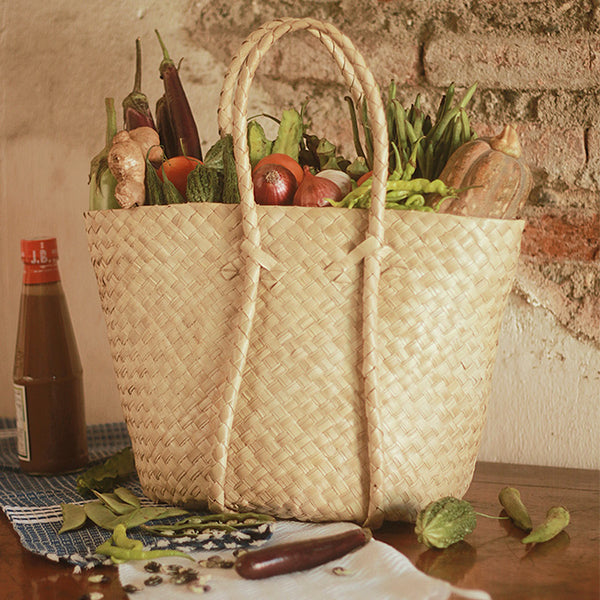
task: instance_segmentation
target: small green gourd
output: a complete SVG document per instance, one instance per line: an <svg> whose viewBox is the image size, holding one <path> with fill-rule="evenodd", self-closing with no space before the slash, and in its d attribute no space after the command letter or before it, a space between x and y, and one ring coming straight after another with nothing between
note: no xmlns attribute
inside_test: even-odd
<svg viewBox="0 0 600 600"><path fill-rule="evenodd" d="M445 548L461 540L467 535L473 531L476 525L476 514L471 504L467 501L448 496L432 502L418 513L415 529L419 542L429 547Z"/></svg>

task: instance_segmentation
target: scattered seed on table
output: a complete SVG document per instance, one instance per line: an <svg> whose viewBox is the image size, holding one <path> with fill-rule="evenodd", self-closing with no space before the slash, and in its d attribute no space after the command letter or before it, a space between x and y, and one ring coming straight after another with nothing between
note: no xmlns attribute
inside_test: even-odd
<svg viewBox="0 0 600 600"><path fill-rule="evenodd" d="M354 572L344 567L340 566L335 566L337 567L333 567L332 572L334 575L343 576L349 576L354 574Z"/></svg>
<svg viewBox="0 0 600 600"><path fill-rule="evenodd" d="M192 583L198 579L198 574L195 570L191 569L182 569L179 573L175 574L171 580L172 583L176 585L180 585L188 583Z"/></svg>
<svg viewBox="0 0 600 600"><path fill-rule="evenodd" d="M160 575L152 575L151 577L147 578L143 583L147 586L155 586L160 584L164 581Z"/></svg>
<svg viewBox="0 0 600 600"><path fill-rule="evenodd" d="M90 575L88 578L88 582L93 583L109 583L111 580L111 578L104 574L93 574L95 575Z"/></svg>
<svg viewBox="0 0 600 600"><path fill-rule="evenodd" d="M172 576L178 574L181 570L183 568L178 565L170 564L171 565L166 565L163 569L166 574Z"/></svg>
<svg viewBox="0 0 600 600"><path fill-rule="evenodd" d="M217 555L213 555L205 559L198 561L198 565L201 567L212 568L220 568L224 560L221 556Z"/></svg>
<svg viewBox="0 0 600 600"><path fill-rule="evenodd" d="M158 562L154 561L150 561L144 565L144 570L147 572L152 573L156 573L160 572L161 568L161 566Z"/></svg>
<svg viewBox="0 0 600 600"><path fill-rule="evenodd" d="M211 589L210 585L205 584L191 583L193 584L189 584L188 589L190 592L200 594L209 592Z"/></svg>
<svg viewBox="0 0 600 600"><path fill-rule="evenodd" d="M123 591L128 594L132 594L140 590L133 584L127 584L123 586Z"/></svg>
<svg viewBox="0 0 600 600"><path fill-rule="evenodd" d="M237 557L248 552L248 550L244 548L238 548L233 550L232 555L235 557Z"/></svg>

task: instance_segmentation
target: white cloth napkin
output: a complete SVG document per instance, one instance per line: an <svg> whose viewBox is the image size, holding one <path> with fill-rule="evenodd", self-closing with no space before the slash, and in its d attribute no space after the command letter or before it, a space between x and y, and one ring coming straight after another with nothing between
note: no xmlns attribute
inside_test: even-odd
<svg viewBox="0 0 600 600"><path fill-rule="evenodd" d="M175 564L197 568L200 576L209 575L209 593L200 595L210 600L229 600L234 599L255 600L337 600L447 600L452 593L470 600L492 600L488 593L477 590L466 590L454 587L444 581L433 578L419 571L405 556L389 545L373 539L368 544L344 557L310 570L273 577L261 580L244 580L232 569L202 568L183 558L165 558L158 561L163 565ZM123 585L134 584L139 590L133 597L140 600L194 600L199 595L187 589L186 585L176 585L169 582L169 576L163 575L163 583L154 587L143 585L151 574L144 570L145 561L134 561L119 565L119 575ZM278 522L274 528L273 537L264 545L271 545L300 539L331 535L358 526L348 523L318 524L292 522ZM218 552L198 552L193 555L198 561L218 553L224 558L232 558L231 551ZM333 574L333 566L346 568L351 574L339 575Z"/></svg>

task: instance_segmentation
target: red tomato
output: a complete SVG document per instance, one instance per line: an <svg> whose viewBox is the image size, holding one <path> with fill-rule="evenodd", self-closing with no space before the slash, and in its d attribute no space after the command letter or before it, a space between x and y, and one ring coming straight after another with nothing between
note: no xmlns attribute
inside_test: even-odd
<svg viewBox="0 0 600 600"><path fill-rule="evenodd" d="M278 164L288 169L294 176L298 186L301 183L304 177L304 173L302 168L298 162L288 155L281 153L273 153L263 158L255 165L254 170L261 165L266 164Z"/></svg>
<svg viewBox="0 0 600 600"><path fill-rule="evenodd" d="M357 185L359 186L366 181L371 177L372 177L372 171L369 171L361 176L357 181Z"/></svg>
<svg viewBox="0 0 600 600"><path fill-rule="evenodd" d="M158 170L158 175L163 182L165 176L176 188L184 198L186 197L187 179L189 174L201 161L193 157L181 156L177 156L168 159L162 163Z"/></svg>

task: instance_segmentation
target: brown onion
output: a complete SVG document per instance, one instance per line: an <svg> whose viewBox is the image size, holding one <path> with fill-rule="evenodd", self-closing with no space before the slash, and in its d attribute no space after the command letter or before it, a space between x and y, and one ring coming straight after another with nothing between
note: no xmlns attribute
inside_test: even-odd
<svg viewBox="0 0 600 600"><path fill-rule="evenodd" d="M296 179L293 173L287 168L277 164L263 164L255 168L252 175L255 199L256 203L262 205L275 205L290 204L296 191L297 185Z"/></svg>
<svg viewBox="0 0 600 600"><path fill-rule="evenodd" d="M294 196L293 203L298 206L313 207L321 207L330 205L330 201L339 202L342 198L342 194L340 189L334 182L327 178L314 176L310 171L309 167L304 166L304 178L297 190Z"/></svg>

